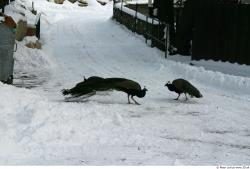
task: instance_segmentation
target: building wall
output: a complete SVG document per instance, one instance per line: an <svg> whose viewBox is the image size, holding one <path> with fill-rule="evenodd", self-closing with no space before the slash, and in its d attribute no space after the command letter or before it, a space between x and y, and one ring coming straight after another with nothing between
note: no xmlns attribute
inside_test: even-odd
<svg viewBox="0 0 250 169"><path fill-rule="evenodd" d="M218 0L187 0L188 4L184 9L180 25L180 31L176 33L178 33L178 48L182 48L188 40L192 39L192 59L197 60L203 59L208 60L210 59L215 60L228 61L234 63L246 64L250 65L250 39L250 5L233 3L226 3L222 1Z"/></svg>

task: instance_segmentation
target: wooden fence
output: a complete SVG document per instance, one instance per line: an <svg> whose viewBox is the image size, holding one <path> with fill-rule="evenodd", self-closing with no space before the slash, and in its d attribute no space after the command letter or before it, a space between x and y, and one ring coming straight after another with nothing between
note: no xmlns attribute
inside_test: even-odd
<svg viewBox="0 0 250 169"><path fill-rule="evenodd" d="M10 2L7 0L0 0L0 9L2 9L2 11L0 12L4 13L4 7Z"/></svg>
<svg viewBox="0 0 250 169"><path fill-rule="evenodd" d="M150 42L151 40L151 45L152 47L156 47L165 52L165 58L167 58L167 54L168 42L167 43L168 37L168 26L167 24L160 21L158 19L149 17L138 12L138 9L142 8L143 5L140 5L136 4L136 7L132 5L128 6L135 10L134 12L136 13L132 14L131 14L125 10L128 7L124 6L117 8L114 3L113 14L113 18L117 21L126 26L127 28L140 35L143 35L147 44L149 40ZM166 36L164 39L164 30L166 28ZM138 15L142 16L142 18L138 17Z"/></svg>
<svg viewBox="0 0 250 169"><path fill-rule="evenodd" d="M197 60L203 59L207 60L211 59L224 61L235 62L242 64L246 64L250 65L250 4L238 4L240 3L218 0L188 0L182 15L180 26L180 30L178 33L178 44L179 48L183 48L189 39L192 39L192 59Z"/></svg>

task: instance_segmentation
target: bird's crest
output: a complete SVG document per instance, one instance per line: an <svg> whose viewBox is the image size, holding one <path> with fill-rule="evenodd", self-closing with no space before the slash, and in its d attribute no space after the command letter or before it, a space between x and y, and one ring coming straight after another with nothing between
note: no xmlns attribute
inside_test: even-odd
<svg viewBox="0 0 250 169"><path fill-rule="evenodd" d="M171 82L169 81L164 85L167 86L171 84Z"/></svg>

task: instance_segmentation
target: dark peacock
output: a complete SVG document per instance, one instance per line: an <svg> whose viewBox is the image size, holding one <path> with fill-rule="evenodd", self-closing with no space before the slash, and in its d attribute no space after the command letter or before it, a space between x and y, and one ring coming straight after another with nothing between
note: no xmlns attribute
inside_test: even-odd
<svg viewBox="0 0 250 169"><path fill-rule="evenodd" d="M186 94L188 94L192 97L200 98L203 97L199 90L195 87L189 82L187 80L183 79L179 78L181 79L175 79L172 83L168 82L168 83L164 85L167 86L170 91L173 91L177 93L178 95L178 97L174 100L178 100L181 94L184 93L186 97L186 101L188 99Z"/></svg>
<svg viewBox="0 0 250 169"><path fill-rule="evenodd" d="M96 91L103 91L114 90L121 91L127 93L128 98L128 102L130 105L130 101L129 96L133 100L135 104L140 104L132 97L136 96L140 98L144 97L146 94L147 89L144 86L143 90L139 84L140 83L135 82L135 81L123 78L107 78L105 79L101 77L96 76L93 76L86 79L84 77L84 81L77 84L73 88L69 89L63 89L62 91L63 95L67 95L69 94L75 97L77 97L85 95L92 95L96 93Z"/></svg>
<svg viewBox="0 0 250 169"><path fill-rule="evenodd" d="M130 101L129 96L134 102L134 103L139 105L139 103L132 97L136 96L140 98L142 98L146 95L146 91L148 91L145 87L142 89L139 83L132 80L127 79L123 78L107 78L106 80L106 84L113 90L121 91L127 93L128 103L129 105L130 103Z"/></svg>
<svg viewBox="0 0 250 169"><path fill-rule="evenodd" d="M101 77L96 76L92 76L87 79L84 76L84 81L81 82L76 84L73 88L69 89L63 89L62 92L63 95L69 95L69 94L75 97L76 97L92 93L94 93L98 90L97 89L101 90L101 83L102 85L105 79Z"/></svg>

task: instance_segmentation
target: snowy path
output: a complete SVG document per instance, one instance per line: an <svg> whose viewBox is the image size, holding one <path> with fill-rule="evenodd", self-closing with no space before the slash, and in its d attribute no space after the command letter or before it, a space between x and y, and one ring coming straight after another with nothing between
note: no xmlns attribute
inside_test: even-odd
<svg viewBox="0 0 250 169"><path fill-rule="evenodd" d="M1 111L0 130L1 135L0 142L0 164L54 164L93 165L151 165L236 165L249 164L250 158L250 118L249 113L250 93L250 79L242 77L236 77L213 72L168 60L162 59L163 54L157 50L146 46L144 39L133 34L120 25L110 19L112 10L108 7L104 9L94 5L84 9L69 5L60 7L41 1L37 1L38 9L46 13L42 21L42 40L44 44L40 59L33 61L29 69L17 65L18 69L25 69L42 74L47 74L46 83L30 90L12 87L0 84L0 97L5 99L0 102ZM94 75L109 77L123 77L133 79L146 86L149 90L145 98L137 99L142 105L127 105L126 94L119 92L112 92L108 94L93 96L87 102L77 103L65 103L60 93L60 89L72 87L76 83L82 80L84 76L88 77ZM200 90L205 97L201 99L195 99L175 101L176 94L169 92L164 86L165 82L181 77L191 80ZM19 64L31 63L23 55L19 52Z"/></svg>

